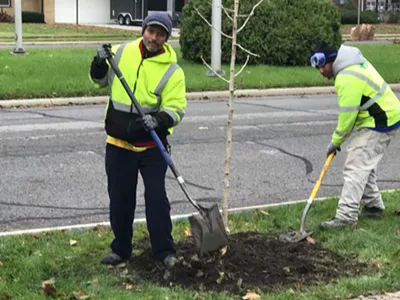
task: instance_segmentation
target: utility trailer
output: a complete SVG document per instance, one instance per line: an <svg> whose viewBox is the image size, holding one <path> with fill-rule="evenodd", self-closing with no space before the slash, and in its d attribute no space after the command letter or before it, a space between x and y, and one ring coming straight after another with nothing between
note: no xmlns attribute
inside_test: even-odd
<svg viewBox="0 0 400 300"><path fill-rule="evenodd" d="M110 0L110 9L111 19L117 21L120 25L124 25L141 24L146 17L150 14L155 11L165 11L169 13L173 20L173 23L176 24L180 22L182 14L182 10L185 0Z"/></svg>

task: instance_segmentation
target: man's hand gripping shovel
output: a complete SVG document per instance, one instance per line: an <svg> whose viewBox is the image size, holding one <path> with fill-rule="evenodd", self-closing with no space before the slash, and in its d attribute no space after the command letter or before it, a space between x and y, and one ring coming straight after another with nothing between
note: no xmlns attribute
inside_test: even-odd
<svg viewBox="0 0 400 300"><path fill-rule="evenodd" d="M199 211L200 215L193 215L189 217L192 235L194 239L196 248L200 256L204 253L214 251L224 246L228 245L228 237L218 206L215 204L209 208L204 207L197 203L190 194L183 178L179 173L166 149L154 129L149 131L157 146L161 152L165 160L175 177L189 202ZM143 118L145 114L129 87L113 57L111 49L111 45L103 45L103 47L98 49L97 54L99 58L107 59L111 67L123 86L140 116Z"/></svg>
<svg viewBox="0 0 400 300"><path fill-rule="evenodd" d="M308 200L302 216L300 229L299 233L291 228L286 232L280 235L279 238L280 240L292 243L296 243L301 241L305 239L313 233L305 231L305 223L307 215L313 201L317 194L322 182L324 177L327 172L329 167L332 160L335 155L335 152L331 152L328 156L321 172L319 178L315 184L311 194Z"/></svg>

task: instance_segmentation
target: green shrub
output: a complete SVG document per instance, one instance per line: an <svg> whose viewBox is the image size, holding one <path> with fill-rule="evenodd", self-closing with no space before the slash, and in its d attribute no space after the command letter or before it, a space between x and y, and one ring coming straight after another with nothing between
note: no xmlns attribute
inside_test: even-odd
<svg viewBox="0 0 400 300"><path fill-rule="evenodd" d="M44 23L44 14L39 12L27 11L23 11L22 14L22 22L25 23Z"/></svg>
<svg viewBox="0 0 400 300"><path fill-rule="evenodd" d="M373 11L362 11L360 14L360 24L364 23L365 24L375 24L379 23L379 21L377 13ZM350 10L352 11L344 11L341 16L341 23L344 24L357 24L358 20L358 12L356 11Z"/></svg>
<svg viewBox="0 0 400 300"><path fill-rule="evenodd" d="M254 64L284 65L293 66L308 65L310 56L313 52L317 43L323 40L336 46L340 45L342 41L340 29L340 14L336 7L331 0L264 0L261 5L257 7L254 13L244 29L238 34L238 43L252 52L261 56L257 58L251 56L249 63ZM182 55L185 60L196 62L201 62L201 55L208 63L211 58L211 29L198 14L195 9L196 7L204 17L211 22L211 8L210 1L198 0L191 0L184 8L180 39ZM231 40L222 36L222 53L221 62L230 64L231 50ZM240 1L239 15L248 15L258 0ZM222 31L228 35L232 35L232 21L222 12ZM248 54L238 48L236 60L238 64L245 62ZM233 8L233 0L224 0L224 7ZM238 29L243 24L246 18L241 16L238 21Z"/></svg>

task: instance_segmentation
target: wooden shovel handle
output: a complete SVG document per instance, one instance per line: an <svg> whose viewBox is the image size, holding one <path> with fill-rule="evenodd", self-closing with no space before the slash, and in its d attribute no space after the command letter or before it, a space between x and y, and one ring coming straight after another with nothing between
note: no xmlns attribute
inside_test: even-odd
<svg viewBox="0 0 400 300"><path fill-rule="evenodd" d="M333 152L329 154L326 160L322 170L320 174L319 178L314 186L314 187L310 196L310 200L311 198L313 200L316 196L321 184L324 177L327 172L332 160L335 155L335 153Z"/></svg>

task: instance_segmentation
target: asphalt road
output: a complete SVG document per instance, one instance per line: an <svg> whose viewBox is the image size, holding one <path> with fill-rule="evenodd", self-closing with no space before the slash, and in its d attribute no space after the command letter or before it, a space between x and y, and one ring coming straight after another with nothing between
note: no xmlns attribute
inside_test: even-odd
<svg viewBox="0 0 400 300"><path fill-rule="evenodd" d="M104 164L105 135L103 127L104 105L16 110L0 110L0 232L22 229L70 225L108 221L108 202ZM231 177L231 208L307 199L325 160L325 150L336 124L336 97L322 95L309 97L279 97L244 99L237 100L235 105L234 134ZM227 120L227 110L226 101L189 101L186 116L171 138L173 160L187 182L194 197L206 205L217 202L222 198L225 151L225 132ZM392 143L387 155L378 171L380 189L391 189L400 187L400 159L399 154L400 144L398 136ZM342 182L342 169L346 151L341 151L333 161L318 196L335 196L340 194ZM188 203L173 176L169 170L167 182L168 195L172 204L172 214L196 212ZM141 181L138 187L138 202L137 217L143 217L143 186Z"/></svg>

